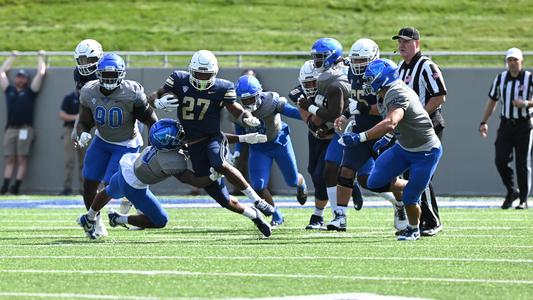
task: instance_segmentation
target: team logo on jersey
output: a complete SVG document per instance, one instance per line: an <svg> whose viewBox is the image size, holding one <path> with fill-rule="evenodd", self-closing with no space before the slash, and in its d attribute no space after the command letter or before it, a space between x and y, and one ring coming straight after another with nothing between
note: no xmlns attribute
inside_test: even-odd
<svg viewBox="0 0 533 300"><path fill-rule="evenodd" d="M190 88L187 86L182 86L182 89L185 94L188 90Z"/></svg>
<svg viewBox="0 0 533 300"><path fill-rule="evenodd" d="M92 98L91 101L94 106L97 100L96 98Z"/></svg>
<svg viewBox="0 0 533 300"><path fill-rule="evenodd" d="M436 81L440 76L440 73L436 72L437 73L433 73L432 76Z"/></svg>

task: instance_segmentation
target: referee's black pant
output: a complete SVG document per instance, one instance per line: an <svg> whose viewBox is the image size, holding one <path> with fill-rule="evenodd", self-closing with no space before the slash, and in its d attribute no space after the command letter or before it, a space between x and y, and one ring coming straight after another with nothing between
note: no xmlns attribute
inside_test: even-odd
<svg viewBox="0 0 533 300"><path fill-rule="evenodd" d="M514 194L515 188L513 169L509 166L515 155L515 167L517 175L517 180L519 191L520 203L526 202L530 190L531 166L532 127L529 119L508 119L502 118L497 133L495 144L495 163L501 179L507 190L508 195Z"/></svg>

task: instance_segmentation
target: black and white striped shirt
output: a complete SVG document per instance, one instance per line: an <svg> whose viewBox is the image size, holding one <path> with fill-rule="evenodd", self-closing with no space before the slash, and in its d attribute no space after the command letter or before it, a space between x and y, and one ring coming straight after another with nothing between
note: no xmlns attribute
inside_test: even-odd
<svg viewBox="0 0 533 300"><path fill-rule="evenodd" d="M489 91L489 97L494 101L501 100L500 117L508 119L526 119L530 117L533 112L533 108L518 108L513 106L512 101L516 99L529 100L531 99L533 90L533 81L532 74L528 71L521 71L517 77L512 77L509 71L506 70L496 76Z"/></svg>
<svg viewBox="0 0 533 300"><path fill-rule="evenodd" d="M412 59L408 65L404 60L399 63L399 76L406 84L414 90L419 97L421 103L424 107L430 98L447 94L446 88L441 71L437 65L427 57L418 52ZM430 115L435 127L438 124L444 126L444 121L440 112L440 108Z"/></svg>

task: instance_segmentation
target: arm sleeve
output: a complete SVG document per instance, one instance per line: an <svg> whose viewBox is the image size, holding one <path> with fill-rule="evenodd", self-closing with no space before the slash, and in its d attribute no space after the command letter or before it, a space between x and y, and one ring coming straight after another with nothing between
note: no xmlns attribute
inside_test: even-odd
<svg viewBox="0 0 533 300"><path fill-rule="evenodd" d="M236 93L235 88L233 83L229 82L228 81L226 88L226 90L224 94L223 102L227 104L231 104L235 102L236 100Z"/></svg>
<svg viewBox="0 0 533 300"><path fill-rule="evenodd" d="M169 75L165 81L165 85L164 83L163 88L164 93L173 92L174 88L174 84L176 80L177 74L177 72L175 71Z"/></svg>
<svg viewBox="0 0 533 300"><path fill-rule="evenodd" d="M241 135L246 133L245 128L237 124L235 124L235 132L237 135ZM237 151L241 152L242 148L242 143L236 143L235 151Z"/></svg>
<svg viewBox="0 0 533 300"><path fill-rule="evenodd" d="M284 107L283 105L283 109L280 113L288 117L301 120L301 117L298 109L290 104L286 102L285 103Z"/></svg>
<svg viewBox="0 0 533 300"><path fill-rule="evenodd" d="M488 95L490 99L497 102L500 97L500 92L499 88L502 74L498 74L493 81Z"/></svg>

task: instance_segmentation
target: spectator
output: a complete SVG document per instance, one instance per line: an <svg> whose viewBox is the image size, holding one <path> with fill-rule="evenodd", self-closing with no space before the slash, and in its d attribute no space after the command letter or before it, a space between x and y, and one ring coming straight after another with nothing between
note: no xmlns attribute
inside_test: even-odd
<svg viewBox="0 0 533 300"><path fill-rule="evenodd" d="M531 132L532 128L531 117L531 107L533 107L533 78L531 72L524 70L523 65L523 54L519 48L510 48L505 56L507 69L496 76L492 83L479 128L480 135L485 138L489 135L487 122L500 101L502 108L499 113L500 121L495 143L495 161L497 169L507 192L501 208L506 209L512 207L512 203L519 197L520 202L516 209L524 209L528 208L527 199L530 191L531 183ZM509 165L515 156L518 191L515 187L515 181L512 169Z"/></svg>
<svg viewBox="0 0 533 300"><path fill-rule="evenodd" d="M81 172L83 164L83 158L85 153L85 149L75 149L71 141L71 135L79 110L79 94L80 90L77 83L76 88L70 93L65 96L62 102L59 114L59 118L64 121L64 132L62 136L64 147L64 178L63 189L58 195L70 195L72 192L72 186L73 172L75 168L77 158L77 172L80 183L80 190L83 186L83 180ZM79 194L83 194L81 190Z"/></svg>
<svg viewBox="0 0 533 300"><path fill-rule="evenodd" d="M21 69L16 73L14 84L10 83L6 73L10 69L12 64L19 55L17 51L13 51L11 55L0 68L0 86L6 95L7 111L7 122L3 142L5 159L4 180L0 193L5 194L8 190L10 181L14 172L15 166L17 166L16 178L16 182L9 188L9 192L14 195L19 194L19 188L26 173L31 144L34 137L33 122L33 115L35 100L42 85L43 78L46 72L45 55L45 51L39 50L38 57L37 72L30 85L30 78L27 72Z"/></svg>

